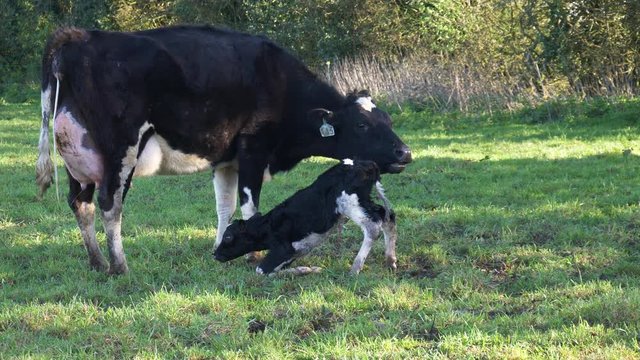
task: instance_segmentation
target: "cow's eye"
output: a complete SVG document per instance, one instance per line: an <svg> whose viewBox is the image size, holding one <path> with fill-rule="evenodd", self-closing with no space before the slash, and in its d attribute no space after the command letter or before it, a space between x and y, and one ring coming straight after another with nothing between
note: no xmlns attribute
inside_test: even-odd
<svg viewBox="0 0 640 360"><path fill-rule="evenodd" d="M357 125L359 129L363 130L367 130L368 129L368 125L364 123L360 123Z"/></svg>

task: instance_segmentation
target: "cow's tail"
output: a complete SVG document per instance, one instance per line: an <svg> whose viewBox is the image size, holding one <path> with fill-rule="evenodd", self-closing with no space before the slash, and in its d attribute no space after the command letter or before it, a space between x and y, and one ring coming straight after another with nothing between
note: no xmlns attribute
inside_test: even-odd
<svg viewBox="0 0 640 360"><path fill-rule="evenodd" d="M391 218L391 205L389 201L386 197L384 191L384 189L380 181L376 181L375 185L377 194L383 203L383 205L385 212L385 222L389 222Z"/></svg>
<svg viewBox="0 0 640 360"><path fill-rule="evenodd" d="M55 117L57 113L58 100L60 93L60 86L63 79L62 64L62 60L60 54L62 48L69 42L86 40L89 36L85 30L74 28L60 28L52 34L48 41L43 55L42 64L41 103L41 128L38 147L39 153L38 159L36 163L36 182L39 188L38 198L42 197L55 178L56 186L56 196L59 200L59 195L58 176L56 164L56 147L55 134L53 137L53 144L54 162L51 161L49 139L49 119L52 114L51 109L53 105L54 129L55 127Z"/></svg>

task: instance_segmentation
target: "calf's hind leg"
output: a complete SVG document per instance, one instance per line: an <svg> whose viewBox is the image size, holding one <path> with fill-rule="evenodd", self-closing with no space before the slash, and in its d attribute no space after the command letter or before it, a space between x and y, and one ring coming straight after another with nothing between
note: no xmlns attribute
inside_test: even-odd
<svg viewBox="0 0 640 360"><path fill-rule="evenodd" d="M95 188L95 184L86 185L83 190L80 183L73 178L67 170L70 188L68 199L68 203L75 215L89 258L89 262L91 269L98 271L105 272L109 269L109 265L101 252L97 241L94 223L95 215L95 206L92 201Z"/></svg>
<svg viewBox="0 0 640 360"><path fill-rule="evenodd" d="M387 265L390 269L395 270L397 269L396 247L397 233L395 218L395 214L392 210L388 221L384 220L383 219L382 228L385 244L385 256Z"/></svg>

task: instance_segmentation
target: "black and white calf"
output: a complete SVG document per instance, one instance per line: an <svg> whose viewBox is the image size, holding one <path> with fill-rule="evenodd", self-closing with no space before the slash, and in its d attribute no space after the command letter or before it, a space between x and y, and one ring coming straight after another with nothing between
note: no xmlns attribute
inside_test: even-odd
<svg viewBox="0 0 640 360"><path fill-rule="evenodd" d="M256 270L260 274L266 274L281 270L297 258L304 256L323 241L342 216L349 218L361 227L364 234L364 239L350 271L356 275L362 268L374 241L382 231L384 235L386 260L389 267L396 269L395 245L397 236L395 222L395 215L390 208L379 181L380 173L378 167L374 162L344 159L342 163L334 166L319 176L313 184L299 191L264 215L257 214L247 220L236 220L226 229L221 244L214 253L217 260L225 262L250 252L269 249L268 253ZM380 206L372 201L371 194L374 185L385 206Z"/></svg>

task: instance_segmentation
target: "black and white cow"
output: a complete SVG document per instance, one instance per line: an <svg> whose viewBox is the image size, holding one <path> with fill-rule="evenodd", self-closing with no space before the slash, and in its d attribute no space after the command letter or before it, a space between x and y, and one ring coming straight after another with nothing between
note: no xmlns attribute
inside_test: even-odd
<svg viewBox="0 0 640 360"><path fill-rule="evenodd" d="M396 259L395 246L397 238L395 220L395 215L390 208L382 189L379 170L375 162L345 159L343 163L334 166L319 176L316 181L309 186L299 191L264 215L257 214L247 220L236 220L227 227L220 245L214 252L215 259L225 262L253 251L269 250L267 255L255 270L260 274L268 274L280 270L298 258L307 254L324 240L329 232L336 226L342 216L352 220L362 228L364 239L350 271L356 275L362 268L374 241L382 230L385 241L385 252L387 263L392 269L396 269ZM381 206L373 202L370 195L374 184L385 205Z"/></svg>
<svg viewBox="0 0 640 360"><path fill-rule="evenodd" d="M374 160L384 172L400 172L411 160L411 152L391 129L391 118L376 107L365 92L343 96L307 69L301 62L266 38L204 26L180 26L135 32L112 32L62 28L53 33L46 44L42 65L42 120L36 176L41 196L52 182L53 165L50 159L48 122L53 108L54 116L54 144L64 161L70 182L69 202L80 228L92 268L118 274L128 270L121 239L121 217L123 204L132 176L158 174L182 174L213 168L218 221L217 246L236 208L236 198L239 193L243 219L247 219L257 211L263 178L292 168L303 159L315 155L339 159L348 157ZM110 263L106 262L97 244L94 226L93 194L96 189L108 243Z"/></svg>

